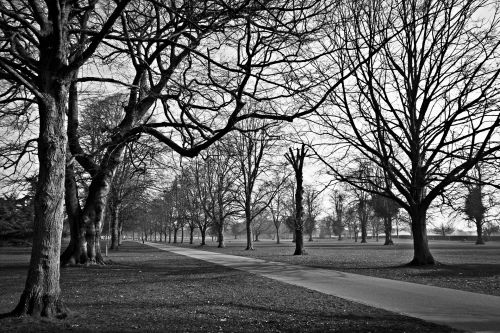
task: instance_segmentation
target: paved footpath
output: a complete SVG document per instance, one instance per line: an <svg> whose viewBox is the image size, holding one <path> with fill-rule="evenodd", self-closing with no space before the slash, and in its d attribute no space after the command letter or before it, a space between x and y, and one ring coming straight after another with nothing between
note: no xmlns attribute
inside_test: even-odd
<svg viewBox="0 0 500 333"><path fill-rule="evenodd" d="M159 249L252 273L290 284L295 285L394 312L467 331L480 332L500 332L500 297L399 281L342 272L331 270L307 267L244 257L197 250L189 248L180 248L154 243L145 243Z"/></svg>

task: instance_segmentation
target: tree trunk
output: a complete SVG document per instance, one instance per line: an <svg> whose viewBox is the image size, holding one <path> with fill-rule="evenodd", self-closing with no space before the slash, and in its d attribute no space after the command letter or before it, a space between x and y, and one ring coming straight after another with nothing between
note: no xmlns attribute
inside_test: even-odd
<svg viewBox="0 0 500 333"><path fill-rule="evenodd" d="M193 226L188 227L190 228L190 231L189 244L193 244L194 236L194 231L195 227Z"/></svg>
<svg viewBox="0 0 500 333"><path fill-rule="evenodd" d="M295 245L296 243L294 255L301 255L305 254L303 240L303 234L302 230L298 229L296 229L295 232Z"/></svg>
<svg viewBox="0 0 500 333"><path fill-rule="evenodd" d="M361 224L361 243L367 243L367 232L366 219L364 222L362 219Z"/></svg>
<svg viewBox="0 0 500 333"><path fill-rule="evenodd" d="M184 239L184 226L185 225L181 226L181 243L183 243Z"/></svg>
<svg viewBox="0 0 500 333"><path fill-rule="evenodd" d="M311 233L310 232L308 241L311 242L313 241L313 234Z"/></svg>
<svg viewBox="0 0 500 333"><path fill-rule="evenodd" d="M408 265L413 266L434 265L435 263L434 259L430 252L428 245L427 233L426 228L426 209L416 208L410 214L411 219L412 223L411 228L413 236L414 256L412 260Z"/></svg>
<svg viewBox="0 0 500 333"><path fill-rule="evenodd" d="M120 206L116 205L113 208L112 206L110 210L111 226L111 245L110 249L118 249L119 241L119 207Z"/></svg>
<svg viewBox="0 0 500 333"><path fill-rule="evenodd" d="M476 245L483 245L485 244L483 238L482 221L483 220L480 220L476 219L476 228L477 232Z"/></svg>
<svg viewBox="0 0 500 333"><path fill-rule="evenodd" d="M82 212L82 219L85 230L85 236L87 248L87 259L84 263L91 264L106 264L101 253L100 239L106 212L108 196L116 167L118 166L123 147L114 151L112 156L108 156L107 166L102 168L101 171L94 176L90 185L86 201L85 206ZM76 257L79 253L74 253L71 257ZM113 160L113 164L108 160Z"/></svg>
<svg viewBox="0 0 500 333"><path fill-rule="evenodd" d="M394 244L392 238L392 218L388 217L384 217L384 227L385 237L385 241L384 245L392 245Z"/></svg>
<svg viewBox="0 0 500 333"><path fill-rule="evenodd" d="M304 248L303 237L303 213L304 215L303 208L303 178L302 169L300 172L296 172L296 191L295 200L296 200L295 204L296 211L295 209L296 214L295 219L295 250L294 255L301 255L305 254Z"/></svg>
<svg viewBox="0 0 500 333"><path fill-rule="evenodd" d="M250 199L247 198L245 202L245 219L247 242L246 249L244 250L254 250L253 241L252 243L253 238L251 226L251 214Z"/></svg>
<svg viewBox="0 0 500 333"><path fill-rule="evenodd" d="M279 228L278 226L276 229L276 244L280 244Z"/></svg>
<svg viewBox="0 0 500 333"><path fill-rule="evenodd" d="M174 226L174 236L173 240L174 238L173 243L176 244L177 242L177 236L178 228L175 228Z"/></svg>
<svg viewBox="0 0 500 333"><path fill-rule="evenodd" d="M199 230L200 228L201 238L201 244L202 246L206 245L206 227L200 227Z"/></svg>
<svg viewBox="0 0 500 333"><path fill-rule="evenodd" d="M34 224L33 241L29 269L24 290L16 307L10 314L18 316L24 314L48 317L66 317L65 309L62 303L59 281L60 275L60 257L61 239L63 224L63 212L67 137L65 131L65 117L68 83L59 78L55 81L53 71L40 73L41 84L48 90L45 99L38 99L40 130L38 140L38 153L39 167L38 182L34 203ZM47 55L40 54L40 63L45 64ZM50 40L40 42L51 44ZM55 62L58 60L49 60Z"/></svg>
<svg viewBox="0 0 500 333"><path fill-rule="evenodd" d="M224 223L220 222L220 226L218 228L218 248L223 248L225 247L223 231L223 224Z"/></svg>
<svg viewBox="0 0 500 333"><path fill-rule="evenodd" d="M123 233L123 220L119 218L118 219L118 246L120 246L122 245Z"/></svg>
<svg viewBox="0 0 500 333"><path fill-rule="evenodd" d="M92 264L97 264L104 265L105 263L104 259L102 256L100 244L100 239L102 227L102 223L99 223L103 220L100 220L97 224L93 223L88 224L86 230L87 249L88 259L87 263Z"/></svg>
<svg viewBox="0 0 500 333"><path fill-rule="evenodd" d="M65 178L65 196L66 212L68 217L68 221L70 229L70 242L68 246L61 256L61 266L80 264L85 264L87 260L87 246L85 236L85 227L82 220L82 212L78 197L78 192L74 170L74 163L69 152L68 151Z"/></svg>

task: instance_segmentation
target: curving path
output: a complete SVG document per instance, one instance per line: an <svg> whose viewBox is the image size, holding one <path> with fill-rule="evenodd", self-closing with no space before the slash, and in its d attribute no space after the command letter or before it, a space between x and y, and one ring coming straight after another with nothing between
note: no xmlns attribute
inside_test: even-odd
<svg viewBox="0 0 500 333"><path fill-rule="evenodd" d="M348 273L331 270L307 267L244 257L170 246L164 244L150 243L146 242L147 245L163 250L248 272L291 284L383 309L432 322L446 325L463 330L477 332L500 332L500 297L431 286Z"/></svg>

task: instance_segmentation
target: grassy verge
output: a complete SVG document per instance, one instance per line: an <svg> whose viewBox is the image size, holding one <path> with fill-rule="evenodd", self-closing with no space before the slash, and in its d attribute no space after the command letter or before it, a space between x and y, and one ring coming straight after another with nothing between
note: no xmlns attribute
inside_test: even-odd
<svg viewBox="0 0 500 333"><path fill-rule="evenodd" d="M436 286L500 296L500 242L490 242L482 246L478 246L471 242L443 241L430 241L431 252L439 263L432 267L408 267L404 265L411 260L413 254L412 245L409 240L396 241L395 246L383 246L383 242L370 241L366 244L355 243L350 240L315 240L311 242L305 242L307 256L292 256L295 244L290 241L284 241L279 245L270 240L255 242L255 251L245 251L245 243L241 240L230 239L226 243L226 248L218 249L216 243L209 241L207 246L201 247L197 244L191 245L185 243L171 244L178 246L190 246L200 249L235 255L251 257L267 260L336 270Z"/></svg>
<svg viewBox="0 0 500 333"><path fill-rule="evenodd" d="M101 267L70 267L62 270L61 283L66 305L73 311L68 319L52 321L27 318L9 318L0 321L0 331L9 332L92 332L99 331L114 332L151 331L166 332L397 332L452 332L452 329L399 315L253 275L155 249L134 243L125 243L120 250L111 253L112 265ZM0 253L0 312L6 312L14 307L22 290L27 270L28 249L15 249L1 248Z"/></svg>

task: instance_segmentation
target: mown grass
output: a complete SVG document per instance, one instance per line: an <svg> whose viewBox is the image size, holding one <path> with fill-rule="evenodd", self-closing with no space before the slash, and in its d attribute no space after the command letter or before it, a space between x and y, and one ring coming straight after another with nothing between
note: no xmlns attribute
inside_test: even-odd
<svg viewBox="0 0 500 333"><path fill-rule="evenodd" d="M126 242L119 251L109 254L113 264L101 267L71 267L62 269L61 284L65 302L71 311L70 316L63 320L46 320L34 318L9 318L0 321L0 331L5 332L188 332L453 332L449 328L428 323L294 286L159 250L135 243ZM7 312L14 307L23 288L29 256L29 249L0 248L0 313Z"/></svg>
<svg viewBox="0 0 500 333"><path fill-rule="evenodd" d="M395 240L395 246L384 246L382 241L369 240L367 244L356 243L348 239L340 241L332 239L328 240L316 239L312 242L305 242L307 255L301 256L293 256L294 244L289 240L285 240L278 244L271 240L258 241L254 243L255 251L246 251L244 240L228 239L225 248L219 249L216 243L209 241L206 246L200 247L198 242L192 245L185 243L171 244L177 246L190 246L200 249L235 255L253 257L266 260L283 262L307 266L338 270L342 271L443 287L500 296L500 242L489 242L485 245L476 245L472 242L444 241L430 241L431 252L439 263L431 267L409 267L405 265L412 259L413 248L410 240Z"/></svg>

